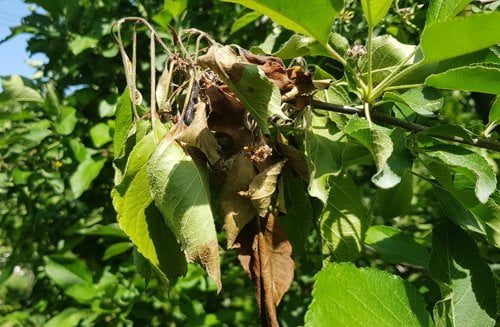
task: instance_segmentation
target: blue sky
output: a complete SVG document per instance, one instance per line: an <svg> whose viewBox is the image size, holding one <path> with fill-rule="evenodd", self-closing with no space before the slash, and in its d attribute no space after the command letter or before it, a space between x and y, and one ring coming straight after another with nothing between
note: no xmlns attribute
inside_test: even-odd
<svg viewBox="0 0 500 327"><path fill-rule="evenodd" d="M26 50L28 35L19 35L14 38L4 43L0 44L0 76L19 74L30 78L35 71L35 69L29 66L26 62L30 58ZM22 0L0 0L0 40L10 34L9 26L15 26L21 23L21 18L29 14L29 7ZM38 55L31 58L32 59L40 60L44 56Z"/></svg>

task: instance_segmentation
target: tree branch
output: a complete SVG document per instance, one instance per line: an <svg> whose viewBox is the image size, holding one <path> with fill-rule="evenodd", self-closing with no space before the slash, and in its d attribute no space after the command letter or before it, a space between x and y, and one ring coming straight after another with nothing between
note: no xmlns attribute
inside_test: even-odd
<svg viewBox="0 0 500 327"><path fill-rule="evenodd" d="M377 112L371 112L371 120L376 123L381 124L388 124L394 126L400 127L413 132L421 132L429 129L427 126L409 122L384 114ZM500 143L492 140L481 138L473 138L472 141L466 139L458 136L448 135L436 135L429 133L428 135L432 137L449 141L456 142L500 152ZM348 106L339 105L313 100L312 105L314 108L341 113L354 115L365 116L364 110Z"/></svg>

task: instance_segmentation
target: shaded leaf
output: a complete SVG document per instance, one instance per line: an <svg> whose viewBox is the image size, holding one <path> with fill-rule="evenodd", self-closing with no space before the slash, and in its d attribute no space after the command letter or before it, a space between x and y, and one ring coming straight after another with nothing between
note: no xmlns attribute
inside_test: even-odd
<svg viewBox="0 0 500 327"><path fill-rule="evenodd" d="M377 200L379 211L382 217L387 219L399 216L404 215L410 206L413 195L413 175L407 172L406 171L403 175L400 183L392 188L388 189L377 189Z"/></svg>
<svg viewBox="0 0 500 327"><path fill-rule="evenodd" d="M365 243L371 247L388 263L406 263L419 266L427 266L430 258L430 254L424 246L416 242L412 236L396 228L382 225L375 225L370 227L366 233Z"/></svg>
<svg viewBox="0 0 500 327"><path fill-rule="evenodd" d="M265 218L258 217L246 226L236 241L241 245L237 248L238 258L242 266L256 286L256 297L261 316L261 324L274 327L279 326L277 317L276 308L285 293L289 288L293 280L294 274L294 262L292 258L292 248L283 231L272 213L268 213Z"/></svg>
<svg viewBox="0 0 500 327"><path fill-rule="evenodd" d="M494 122L498 124L500 124L500 102L499 97L498 95L495 99L494 103L492 105L489 114L489 122Z"/></svg>
<svg viewBox="0 0 500 327"><path fill-rule="evenodd" d="M444 99L439 92L432 88L413 88L401 94L393 92L388 92L384 93L383 100L393 102L403 110L407 108L423 116L432 116L444 106Z"/></svg>
<svg viewBox="0 0 500 327"><path fill-rule="evenodd" d="M225 227L227 239L227 248L232 249L236 238L245 225L255 217L257 213L252 203L249 198L240 195L239 192L248 190L250 184L256 175L253 165L243 154L237 154L230 159L231 165L227 175L227 178L222 188L220 199L220 206L222 214L225 220Z"/></svg>
<svg viewBox="0 0 500 327"><path fill-rule="evenodd" d="M473 240L463 231L453 224L449 223L438 224L434 229L432 238L433 248L429 265L429 275L439 284L442 295L442 300L438 301L434 308L434 317L438 326L451 326L455 327L466 326L495 326L496 304L495 284L491 271L479 252Z"/></svg>
<svg viewBox="0 0 500 327"><path fill-rule="evenodd" d="M482 13L448 19L443 21L438 21L430 25L426 26L421 36L421 48L424 55L424 62L428 63L440 61L480 50L491 46L500 42L500 12L490 12L488 13Z"/></svg>
<svg viewBox="0 0 500 327"><path fill-rule="evenodd" d="M454 68L439 74L435 74L431 75L425 79L425 84L434 87L444 89L450 89L495 94L500 94L500 65L486 64L475 64L470 66Z"/></svg>
<svg viewBox="0 0 500 327"><path fill-rule="evenodd" d="M256 20L262 16L262 13L255 11L251 11L238 18L238 19L234 21L232 25L231 24L230 34L234 34L235 33L249 24Z"/></svg>
<svg viewBox="0 0 500 327"><path fill-rule="evenodd" d="M188 153L175 141L165 138L159 144L149 161L147 167L147 175L152 196L166 223L180 242L188 260L201 263L216 283L219 291L221 289L219 256L217 238L210 202L210 195L206 173L202 167L197 165Z"/></svg>
<svg viewBox="0 0 500 327"><path fill-rule="evenodd" d="M321 233L321 237L328 247L333 258L339 261L352 261L356 259L362 251L364 236L370 222L370 218L367 211L362 202L359 191L349 175L343 176L333 176L329 178L329 195L327 201L320 218L319 225Z"/></svg>
<svg viewBox="0 0 500 327"><path fill-rule="evenodd" d="M106 249L103 255L103 260L107 260L111 258L121 254L125 252L133 247L133 244L129 242L121 242L113 244L107 248Z"/></svg>
<svg viewBox="0 0 500 327"><path fill-rule="evenodd" d="M373 268L356 268L352 263L332 263L322 269L315 277L316 281L312 292L313 300L305 317L305 327L338 326L365 327L368 321L371 327L401 326L432 327L432 320L426 309L424 301L414 288L399 277Z"/></svg>

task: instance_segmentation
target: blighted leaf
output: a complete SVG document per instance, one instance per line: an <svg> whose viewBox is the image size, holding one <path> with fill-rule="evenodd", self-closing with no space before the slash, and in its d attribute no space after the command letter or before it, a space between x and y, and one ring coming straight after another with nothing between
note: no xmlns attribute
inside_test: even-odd
<svg viewBox="0 0 500 327"><path fill-rule="evenodd" d="M361 2L364 15L367 21L369 26L372 27L378 24L384 17L387 13L393 0L362 0Z"/></svg>
<svg viewBox="0 0 500 327"><path fill-rule="evenodd" d="M308 164L307 160L305 156L301 151L294 147L288 144L280 143L282 142L277 142L276 145L278 153L284 155L287 159L286 165L292 169L302 178L308 182L310 176L309 171Z"/></svg>
<svg viewBox="0 0 500 327"><path fill-rule="evenodd" d="M404 145L404 131L400 129L394 129L389 134L387 130L377 126L370 129L366 120L354 116L343 129L346 133L357 140L367 148L368 148L374 157L377 168L377 172L372 178L372 182L379 187L385 189L392 188L400 182L404 171L410 168L412 164L412 160L411 155Z"/></svg>
<svg viewBox="0 0 500 327"><path fill-rule="evenodd" d="M237 240L239 247L237 248L238 258L242 266L256 286L256 297L261 315L261 323L265 326L279 327L276 311L276 309L286 291L288 290L293 280L294 274L294 262L292 258L292 248L283 230L272 213L268 213L264 218L257 217L243 229Z"/></svg>
<svg viewBox="0 0 500 327"><path fill-rule="evenodd" d="M213 70L226 83L229 88L237 97L259 125L264 133L269 134L268 121L268 117L275 115L286 119L280 108L281 104L281 97L280 92L276 84L271 81L257 65L245 63L237 56L232 48L228 46L212 45L206 54L198 58L198 63Z"/></svg>
<svg viewBox="0 0 500 327"><path fill-rule="evenodd" d="M488 12L459 17L452 18L442 21L438 21L430 25L426 26L421 36L421 48L424 55L424 61L428 63L440 61L484 49L496 44L500 41L500 12ZM463 41L468 39L468 43Z"/></svg>
<svg viewBox="0 0 500 327"><path fill-rule="evenodd" d="M442 300L438 301L434 308L434 315L437 325L444 326L464 327L473 326L495 326L496 310L496 304L495 283L491 271L479 251L475 243L466 233L452 223L443 223L436 226L433 230L432 237L433 248L429 265L429 274L440 287L442 295Z"/></svg>
<svg viewBox="0 0 500 327"><path fill-rule="evenodd" d="M372 247L387 263L406 263L419 266L427 266L430 258L430 254L424 246L418 243L411 235L407 234L400 230L389 226L379 225L374 225L369 228L366 234L365 243Z"/></svg>
<svg viewBox="0 0 500 327"><path fill-rule="evenodd" d="M362 251L364 235L369 225L370 219L367 211L362 202L359 191L349 175L343 176L333 176L329 178L329 195L323 211L321 214L319 225L322 239L326 244L333 258L339 261L352 261L356 259Z"/></svg>
<svg viewBox="0 0 500 327"><path fill-rule="evenodd" d="M243 195L248 197L258 212L259 216L264 217L267 213L271 204L272 197L276 189L277 180L280 173L287 160L283 160L272 165L265 169L260 174L256 175L250 184L247 192L242 192Z"/></svg>
<svg viewBox="0 0 500 327"><path fill-rule="evenodd" d="M330 1L312 0L306 3L299 1L291 1L284 3L280 0L226 0L224 1L238 3L251 9L258 11L272 19L276 23L281 25L286 28L298 33L313 37L318 40L321 44L326 45L332 28L333 21L342 7L342 2L337 0Z"/></svg>
<svg viewBox="0 0 500 327"><path fill-rule="evenodd" d="M185 143L190 146L196 147L205 154L210 164L215 164L220 159L219 152L220 148L215 137L209 129L207 125L206 108L205 103L201 102L194 106L195 114L194 119L190 125L178 135L174 138L177 140Z"/></svg>
<svg viewBox="0 0 500 327"><path fill-rule="evenodd" d="M188 153L175 141L171 142L166 138L161 141L149 161L147 167L147 175L152 196L166 223L180 242L188 260L198 262L206 269L210 277L216 282L218 290L221 290L220 273L220 262L218 250L217 236L210 204L210 195L207 178L204 168L196 164Z"/></svg>
<svg viewBox="0 0 500 327"><path fill-rule="evenodd" d="M386 92L383 97L384 101L394 102L397 106L403 109L408 108L421 115L431 117L444 106L444 99L439 92L432 88L413 88L401 94L393 92Z"/></svg>
<svg viewBox="0 0 500 327"><path fill-rule="evenodd" d="M403 174L403 175L400 183L392 188L388 189L377 189L377 201L380 215L385 218L389 219L398 216L404 215L409 207L413 196L413 177L414 176L407 172Z"/></svg>
<svg viewBox="0 0 500 327"><path fill-rule="evenodd" d="M118 214L118 221L121 227L134 244L141 256L147 259L156 270L161 278L171 282L177 277L185 274L187 270L187 265L184 254L171 230L166 225L161 214L154 204L149 187L147 172L147 162L156 148L156 144L153 134L149 134L140 140L131 152L127 162L123 179L112 191L113 203Z"/></svg>
<svg viewBox="0 0 500 327"><path fill-rule="evenodd" d="M468 66L451 69L439 74L433 74L426 78L425 84L436 88L469 91L494 94L500 94L500 65L486 64L476 64Z"/></svg>
<svg viewBox="0 0 500 327"><path fill-rule="evenodd" d="M461 147L446 144L442 144L423 149L425 154L425 155L445 164L453 170L468 177L475 185L475 192L478 199L481 203L486 203L489 197L494 191L496 188L496 177L494 171L483 157L476 153Z"/></svg>
<svg viewBox="0 0 500 327"><path fill-rule="evenodd" d="M220 207L225 220L225 227L227 239L227 248L232 249L236 238L245 225L255 217L257 213L250 199L239 194L239 192L248 190L249 186L256 174L252 164L243 154L237 154L229 160L231 166L227 174L227 178L221 192L220 201Z"/></svg>
<svg viewBox="0 0 500 327"><path fill-rule="evenodd" d="M374 83L376 84L380 82L398 67L404 59L405 60L413 52L416 46L402 43L395 38L389 35L382 35L373 38L372 45L372 78ZM365 79L367 78L368 66L368 56L362 56L359 61L359 66ZM414 57L407 61L406 66L414 62Z"/></svg>
<svg viewBox="0 0 500 327"><path fill-rule="evenodd" d="M349 326L354 327L381 327L396 326L429 327L433 325L424 301L420 294L408 283L399 277L380 270L369 268L358 268L352 263L332 263L322 269L315 277L315 282L312 294L313 300L305 317L305 327Z"/></svg>
<svg viewBox="0 0 500 327"><path fill-rule="evenodd" d="M326 117L310 113L308 119L308 127L305 133L305 142L306 154L310 167L311 174L309 188L309 194L314 197L319 198L324 204L328 198L327 183L328 177L337 173L341 167L341 152L339 142L338 142L342 135L332 122Z"/></svg>

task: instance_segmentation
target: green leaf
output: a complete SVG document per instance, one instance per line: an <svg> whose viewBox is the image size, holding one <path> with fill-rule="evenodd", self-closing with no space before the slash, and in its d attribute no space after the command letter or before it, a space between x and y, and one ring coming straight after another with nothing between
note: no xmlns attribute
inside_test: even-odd
<svg viewBox="0 0 500 327"><path fill-rule="evenodd" d="M43 99L39 92L29 86L29 82L20 76L18 75L13 75L8 79L2 79L2 86L3 90L0 94L0 104L12 102L43 102Z"/></svg>
<svg viewBox="0 0 500 327"><path fill-rule="evenodd" d="M262 13L270 18L276 23L281 25L286 28L298 33L313 37L318 40L321 44L326 45L329 37L334 19L337 15L342 7L342 1L336 0L325 1L321 0L311 0L306 3L299 1L290 1L284 2L280 0L223 0L225 1L237 3Z"/></svg>
<svg viewBox="0 0 500 327"><path fill-rule="evenodd" d="M187 6L187 0L165 0L163 8L171 14L173 18L178 19L182 13L186 10Z"/></svg>
<svg viewBox="0 0 500 327"><path fill-rule="evenodd" d="M377 127L370 129L366 120L355 117L348 122L344 128L345 133L357 140L367 148L371 152L377 167L377 172L372 178L372 182L379 187L385 189L392 188L400 182L404 171L410 168L412 164L412 157L405 145L404 131L397 128L391 131L389 135L385 128Z"/></svg>
<svg viewBox="0 0 500 327"><path fill-rule="evenodd" d="M367 20L369 27L373 27L379 23L384 17L387 13L391 5L392 0L361 0L362 7L364 15Z"/></svg>
<svg viewBox="0 0 500 327"><path fill-rule="evenodd" d="M495 326L496 304L495 283L491 272L487 264L481 256L475 243L466 233L452 223L444 223L436 226L433 230L433 249L429 265L429 275L439 284L443 298L436 303L434 310L436 325L441 326L465 327L472 326Z"/></svg>
<svg viewBox="0 0 500 327"><path fill-rule="evenodd" d="M491 12L453 18L443 21L439 21L427 26L421 36L421 48L424 55L424 62L427 63L440 61L459 56L486 48L496 44L500 42L500 12Z"/></svg>
<svg viewBox="0 0 500 327"><path fill-rule="evenodd" d="M328 198L327 183L328 177L339 172L341 165L341 153L338 140L343 136L331 121L326 117L310 113L308 120L308 128L305 133L305 142L306 154L310 168L311 177L308 191L310 195L319 199L325 204Z"/></svg>
<svg viewBox="0 0 500 327"><path fill-rule="evenodd" d="M448 136L452 135L461 137L468 141L473 142L472 136L471 132L470 132L463 127L459 125L453 124L441 124L443 125L438 125L430 127L423 131L418 133L423 135L438 136Z"/></svg>
<svg viewBox="0 0 500 327"><path fill-rule="evenodd" d="M187 270L187 264L183 253L175 237L164 221L159 211L155 206L152 198L147 175L147 163L156 148L154 134L150 133L139 141L130 154L125 170L124 176L120 184L116 186L112 193L114 206L118 214L118 221L121 227L137 248L138 252L148 260L158 270L162 272L162 276L171 281L177 277L185 274Z"/></svg>
<svg viewBox="0 0 500 327"><path fill-rule="evenodd" d="M129 242L121 242L113 244L107 248L106 249L103 255L103 260L107 260L111 258L121 254L125 252L133 247L133 244Z"/></svg>
<svg viewBox="0 0 500 327"><path fill-rule="evenodd" d="M268 54L284 59L292 59L297 57L310 56L322 56L329 57L328 53L325 49L317 40L312 37L306 36L299 34L293 34L276 52ZM266 54L264 50L258 47L252 47L251 51L255 53Z"/></svg>
<svg viewBox="0 0 500 327"><path fill-rule="evenodd" d="M90 36L84 35L75 35L73 39L69 44L69 48L73 54L75 56L88 49L96 47L97 44L99 40L96 38Z"/></svg>
<svg viewBox="0 0 500 327"><path fill-rule="evenodd" d="M435 22L440 21L446 20L455 16L467 6L472 0L431 0L429 6L427 10L426 21L426 25L429 25Z"/></svg>
<svg viewBox="0 0 500 327"><path fill-rule="evenodd" d="M412 236L396 228L382 225L374 225L369 228L366 234L365 243L374 249L386 262L395 264L398 263L405 263L420 266L428 266L430 255L426 248L420 244L416 242Z"/></svg>
<svg viewBox="0 0 500 327"><path fill-rule="evenodd" d="M71 327L78 326L80 321L84 318L89 316L93 312L88 309L83 309L71 307L72 308L67 308L62 311L58 314L53 317L44 324L45 327Z"/></svg>
<svg viewBox="0 0 500 327"><path fill-rule="evenodd" d="M370 223L370 218L366 209L363 204L359 191L349 175L343 176L333 176L329 178L329 195L325 206L320 218L319 225L322 238L328 247L333 258L337 261L353 261L357 259L362 250L363 245L364 235Z"/></svg>
<svg viewBox="0 0 500 327"><path fill-rule="evenodd" d="M403 110L408 108L420 115L429 117L434 116L436 112L442 108L444 104L444 99L439 92L432 88L425 87L427 88L413 88L401 94L393 92L386 92L383 97L383 101L389 101L394 103Z"/></svg>
<svg viewBox="0 0 500 327"><path fill-rule="evenodd" d="M44 108L47 113L51 116L55 116L58 117L61 113L60 103L54 86L52 83L48 83L46 87L47 88L47 92L45 97Z"/></svg>
<svg viewBox="0 0 500 327"><path fill-rule="evenodd" d="M489 122L494 122L498 124L500 124L500 98L498 95L495 99L495 100L491 107L489 114Z"/></svg>
<svg viewBox="0 0 500 327"><path fill-rule="evenodd" d="M475 64L470 66L454 68L442 73L431 75L425 79L425 84L431 86L438 88L477 92L495 94L500 94L500 65L490 64L486 63L484 64Z"/></svg>
<svg viewBox="0 0 500 327"><path fill-rule="evenodd" d="M55 123L56 130L59 134L63 135L67 135L71 134L75 127L78 120L76 116L76 109L72 107L62 106L61 108L61 112L57 119Z"/></svg>
<svg viewBox="0 0 500 327"><path fill-rule="evenodd" d="M383 271L371 268L356 268L352 263L332 263L321 270L315 277L316 281L312 292L313 300L305 317L305 327L339 326L360 327L366 327L367 323L371 327L404 326L427 327L432 326L432 321L426 309L423 299L411 285L405 282L401 278Z"/></svg>
<svg viewBox="0 0 500 327"><path fill-rule="evenodd" d="M92 282L92 274L84 261L73 257L68 257L53 255L53 256L44 256L45 271L51 280L60 287L62 288L67 295L72 297L80 303L87 303L99 295Z"/></svg>
<svg viewBox="0 0 500 327"><path fill-rule="evenodd" d="M72 191L75 198L79 198L91 185L92 181L98 176L106 161L106 159L102 158L94 160L93 158L88 158L78 165L76 170L71 176L69 180L70 186Z"/></svg>
<svg viewBox="0 0 500 327"><path fill-rule="evenodd" d="M303 180L299 177L294 176L286 170L283 175L283 183L286 212L285 216L279 218L279 224L283 227L295 253L300 254L305 252L305 243L313 225L313 210L310 199L307 192L307 188Z"/></svg>
<svg viewBox="0 0 500 327"><path fill-rule="evenodd" d="M373 38L372 45L372 74L373 82L376 84L380 82L398 67L398 65L412 53L417 46L402 43L390 35L382 35ZM367 79L368 67L368 56L365 55L360 58L359 63L359 67L363 74L364 79ZM406 65L410 65L415 60L413 59L408 60Z"/></svg>
<svg viewBox="0 0 500 327"><path fill-rule="evenodd" d="M93 143L96 148L98 148L107 143L111 141L112 141L111 133L111 129L110 128L107 124L103 123L99 123L95 125L89 130L89 132L90 136Z"/></svg>
<svg viewBox="0 0 500 327"><path fill-rule="evenodd" d="M482 203L486 203L489 197L496 190L496 177L494 172L486 160L481 155L458 146L441 144L430 147L424 149L424 154L446 165L455 172L462 174L470 179L475 185L475 193L478 200Z"/></svg>
<svg viewBox="0 0 500 327"><path fill-rule="evenodd" d="M132 124L132 105L130 97L130 93L127 87L118 100L115 112L116 116L114 133L113 140L113 150L115 158L120 157L123 151L128 132Z"/></svg>
<svg viewBox="0 0 500 327"><path fill-rule="evenodd" d="M220 268L217 238L210 202L210 192L206 172L194 162L190 155L175 141L163 139L151 157L147 166L147 174L152 195L157 206L162 214L165 221L181 244L182 248L186 254L188 261L195 261L201 263L214 280L220 291Z"/></svg>
<svg viewBox="0 0 500 327"><path fill-rule="evenodd" d="M406 171L403 175L400 183L392 188L388 189L377 189L377 202L380 215L387 219L404 215L409 207L413 196L413 175L407 172Z"/></svg>
<svg viewBox="0 0 500 327"><path fill-rule="evenodd" d="M233 34L246 26L256 20L262 16L262 13L256 11L252 11L247 13L235 20L231 27L230 34Z"/></svg>

